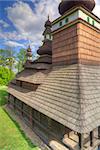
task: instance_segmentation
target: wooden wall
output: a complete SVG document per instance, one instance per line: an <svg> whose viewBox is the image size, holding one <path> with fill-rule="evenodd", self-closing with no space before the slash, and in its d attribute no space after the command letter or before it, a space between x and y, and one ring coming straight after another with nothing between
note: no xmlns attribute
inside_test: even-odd
<svg viewBox="0 0 100 150"><path fill-rule="evenodd" d="M16 85L23 88L31 90L36 91L36 89L37 89L39 85L37 84L35 84L23 81L17 80L16 81Z"/></svg>
<svg viewBox="0 0 100 150"><path fill-rule="evenodd" d="M54 34L53 39L53 55L52 57L53 65L59 65L76 63L78 58L78 52L77 48L78 44L77 41L78 43L77 27L77 25L73 25L75 26L70 27L59 32Z"/></svg>
<svg viewBox="0 0 100 150"><path fill-rule="evenodd" d="M80 22L77 26L78 28L78 32L77 30L78 36L78 54L79 62L83 64L97 65L100 64L100 31L98 30L99 31L94 30L91 28L81 23Z"/></svg>
<svg viewBox="0 0 100 150"><path fill-rule="evenodd" d="M59 31L55 33L54 32L53 39L53 54L52 59L53 65L55 65L74 64L79 62L80 63L84 63L95 64L100 63L100 32L99 30L97 31L92 28L88 26L83 24L84 23L78 23L74 25L62 30L63 31Z"/></svg>
<svg viewBox="0 0 100 150"><path fill-rule="evenodd" d="M26 124L32 128L36 128L35 129L37 128L42 131L44 132L42 133L46 132L44 133L48 134L48 136L57 138L58 139L63 138L64 134L71 132L71 130L54 120L50 118L36 110L32 108L26 104L22 102L13 96L11 94L9 98L10 103L8 104L13 110L14 108L15 113L21 117L21 119L23 119L24 120ZM13 103L12 101L13 99Z"/></svg>

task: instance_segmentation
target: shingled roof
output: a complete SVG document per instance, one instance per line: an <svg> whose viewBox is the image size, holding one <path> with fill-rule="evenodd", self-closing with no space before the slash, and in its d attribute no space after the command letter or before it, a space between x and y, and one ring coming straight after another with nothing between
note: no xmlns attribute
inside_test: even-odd
<svg viewBox="0 0 100 150"><path fill-rule="evenodd" d="M32 101L33 104L32 107L36 108L40 111L44 113L48 116L52 118L75 131L82 133L84 133L88 132L97 127L100 123L100 66L96 66L78 65L70 65L70 66L62 68L57 69L51 72L43 84L38 88Z"/></svg>
<svg viewBox="0 0 100 150"><path fill-rule="evenodd" d="M17 75L16 80L24 81L27 82L36 84L40 84L43 83L44 79L46 78L49 71L47 70L43 70L29 69L24 69L23 71L18 74Z"/></svg>
<svg viewBox="0 0 100 150"><path fill-rule="evenodd" d="M35 109L41 112L71 129L80 133L85 133L91 131L99 125L100 125L100 66L93 66L74 64L76 65L72 65L66 66L62 68L55 68L54 70L50 72L48 76L45 80L43 84L39 86L36 92L31 93L31 95L27 97L29 98L24 98L27 104L34 108Z"/></svg>

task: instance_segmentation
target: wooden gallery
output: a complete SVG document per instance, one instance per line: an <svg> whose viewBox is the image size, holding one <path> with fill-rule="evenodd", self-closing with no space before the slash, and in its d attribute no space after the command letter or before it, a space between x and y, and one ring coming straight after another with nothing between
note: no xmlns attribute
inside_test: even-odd
<svg viewBox="0 0 100 150"><path fill-rule="evenodd" d="M36 51L39 55L38 59L34 61L32 59L32 52L29 46L26 52L27 61L24 65L24 70L16 75L16 78L9 84L8 91L9 95L8 100L8 107L13 111L17 113L21 118L36 134L40 136L43 141L47 144L54 150L97 150L100 144L100 19L91 12L95 6L95 0L79 0L75 1L71 0L62 0L59 6L59 13L62 15L51 23L49 17L45 24L45 30L43 33L44 38L43 45Z"/></svg>

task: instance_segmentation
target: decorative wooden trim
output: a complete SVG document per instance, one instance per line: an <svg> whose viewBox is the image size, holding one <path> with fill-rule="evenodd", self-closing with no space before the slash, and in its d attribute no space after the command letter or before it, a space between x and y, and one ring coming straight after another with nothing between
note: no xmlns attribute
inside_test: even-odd
<svg viewBox="0 0 100 150"><path fill-rule="evenodd" d="M80 18L77 19L73 21L68 24L67 24L60 28L52 32L53 35L61 31L74 25L78 23L82 23L87 26L100 33L100 31L97 27L93 26L84 20Z"/></svg>
<svg viewBox="0 0 100 150"><path fill-rule="evenodd" d="M83 150L83 146L84 142L83 144L84 138L84 134L82 134L78 133L79 140L79 144L80 150Z"/></svg>
<svg viewBox="0 0 100 150"><path fill-rule="evenodd" d="M84 8L80 6L76 7L77 6L73 7L69 10L62 16L61 16L52 22L52 26L53 25L57 23L69 15L75 12L75 11L80 10L84 12L88 15L94 19L98 22L100 23L100 18L99 18L94 14L86 9L86 7L84 10Z"/></svg>

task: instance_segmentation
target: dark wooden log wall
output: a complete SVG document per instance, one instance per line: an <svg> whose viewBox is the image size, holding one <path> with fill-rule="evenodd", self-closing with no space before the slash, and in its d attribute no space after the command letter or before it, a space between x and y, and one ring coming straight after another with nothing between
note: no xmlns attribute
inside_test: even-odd
<svg viewBox="0 0 100 150"><path fill-rule="evenodd" d="M61 139L67 131L68 132L72 131L59 123L57 121L53 120L45 115L34 109L17 99L11 95L10 96L10 100L9 98L10 103L7 105L12 105L13 108L16 114L20 116L25 122L29 126L34 129L34 128L36 129L37 128L44 132L46 134L48 134L48 136L52 136L59 139L59 138Z"/></svg>

